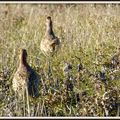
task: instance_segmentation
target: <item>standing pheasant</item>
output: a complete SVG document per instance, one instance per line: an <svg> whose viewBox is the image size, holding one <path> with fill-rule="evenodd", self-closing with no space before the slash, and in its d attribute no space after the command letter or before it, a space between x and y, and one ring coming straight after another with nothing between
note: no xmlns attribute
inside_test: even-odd
<svg viewBox="0 0 120 120"><path fill-rule="evenodd" d="M12 83L13 90L20 96L24 94L26 89L27 91L29 96L36 97L40 96L39 95L39 93L38 89L40 77L39 76L29 65L27 62L27 51L24 49L23 48L20 52L19 61L19 66L14 76Z"/></svg>
<svg viewBox="0 0 120 120"><path fill-rule="evenodd" d="M46 32L44 37L41 42L40 49L41 47L41 50L45 56L48 56L53 55L54 52L57 51L57 47L58 48L60 44L60 39L59 41L58 37L56 37L53 31L53 26L52 21L50 16L49 15L46 19Z"/></svg>
<svg viewBox="0 0 120 120"><path fill-rule="evenodd" d="M53 31L53 26L52 21L50 16L49 15L46 19L46 31L44 36L42 40L41 41L40 48L42 52L47 58L46 61L47 59L48 69L48 77L51 73L51 67L50 66L51 58L54 54L55 53L56 53L60 45L60 41L58 37L56 37Z"/></svg>

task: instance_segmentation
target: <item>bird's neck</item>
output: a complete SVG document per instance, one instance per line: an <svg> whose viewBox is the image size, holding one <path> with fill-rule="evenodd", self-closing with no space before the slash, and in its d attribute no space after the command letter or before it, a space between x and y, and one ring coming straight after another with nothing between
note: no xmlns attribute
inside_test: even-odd
<svg viewBox="0 0 120 120"><path fill-rule="evenodd" d="M29 66L28 65L26 58L22 57L21 56L20 61L19 67L25 66Z"/></svg>
<svg viewBox="0 0 120 120"><path fill-rule="evenodd" d="M53 35L54 37L53 27L51 22L47 24L46 33L46 35Z"/></svg>

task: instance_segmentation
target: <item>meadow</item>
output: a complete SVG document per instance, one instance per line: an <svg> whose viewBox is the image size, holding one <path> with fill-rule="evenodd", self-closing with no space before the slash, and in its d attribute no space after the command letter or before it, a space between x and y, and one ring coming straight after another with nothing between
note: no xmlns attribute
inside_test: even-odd
<svg viewBox="0 0 120 120"><path fill-rule="evenodd" d="M120 47L120 6L118 3L114 4L92 4L88 3L84 4L27 4L16 4L10 3L12 4L0 4L0 117L9 117L13 116L21 117L25 116L36 117L47 117L51 116L58 117L56 116L71 117L91 117L119 116L120 86L120 75L119 64L117 64L117 67L109 67L111 63L111 58L116 54ZM24 47L28 53L28 62L41 77L40 92L40 96L36 99L29 98L29 101L17 99L12 88L12 80L19 63L19 50ZM53 23L53 29L56 35L60 39L61 43L60 49L58 51L52 58L51 65L51 74L52 75L48 76L48 68L46 64L47 59L43 54L40 49L40 43L45 33L45 20L47 16L51 16ZM69 73L69 77L65 75L63 70L65 61L71 64L72 68Z"/></svg>

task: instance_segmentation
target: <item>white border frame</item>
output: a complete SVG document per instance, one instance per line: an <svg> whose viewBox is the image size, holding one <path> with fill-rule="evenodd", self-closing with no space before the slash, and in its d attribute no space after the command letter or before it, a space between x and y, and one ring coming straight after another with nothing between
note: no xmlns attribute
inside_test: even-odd
<svg viewBox="0 0 120 120"><path fill-rule="evenodd" d="M65 3L63 4L76 3L74 4L81 3L104 3L102 4L107 3L120 3L120 1L0 1L0 3L13 3L11 4L18 3L26 3L30 4L35 3L37 4L38 3L53 4L62 4Z"/></svg>
<svg viewBox="0 0 120 120"><path fill-rule="evenodd" d="M62 119L60 118L65 119L76 119L74 118L79 119L120 119L120 117L0 117L1 120L1 118L8 119Z"/></svg>

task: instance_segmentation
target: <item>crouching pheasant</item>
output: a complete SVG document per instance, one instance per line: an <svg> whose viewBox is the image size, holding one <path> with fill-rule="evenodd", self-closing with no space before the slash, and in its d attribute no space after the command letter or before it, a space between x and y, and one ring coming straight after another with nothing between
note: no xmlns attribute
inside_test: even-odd
<svg viewBox="0 0 120 120"><path fill-rule="evenodd" d="M22 95L27 92L29 96L34 97L38 97L39 95L39 91L38 89L40 80L40 76L31 68L27 62L27 51L24 49L23 48L20 52L19 61L19 67L18 67L13 79L12 84L13 89L17 95L21 96Z"/></svg>

